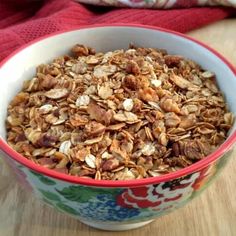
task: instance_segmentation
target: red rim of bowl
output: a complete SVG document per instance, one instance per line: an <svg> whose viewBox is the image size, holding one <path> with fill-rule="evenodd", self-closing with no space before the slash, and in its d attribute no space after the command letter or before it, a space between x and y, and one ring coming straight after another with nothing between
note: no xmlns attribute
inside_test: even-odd
<svg viewBox="0 0 236 236"><path fill-rule="evenodd" d="M38 165L27 159L20 154L15 151L0 137L0 148L3 152L16 161L25 166L35 171L40 173L54 178L60 180L72 183L100 187L135 187L169 181L173 179L181 177L195 172L207 166L211 163L215 161L227 152L233 145L236 140L236 132L235 130L222 145L214 152L206 157L202 160L190 166L174 172L160 176L147 178L143 179L133 180L97 180L84 178L80 177L72 176L54 171ZM3 65L15 55L29 46L42 40L51 37L68 32L73 31L89 28L114 27L130 27L147 29L160 31L179 36L199 45L205 48L211 52L217 57L236 75L236 70L231 63L230 63L221 55L216 51L203 43L197 40L185 35L181 33L157 27L138 24L100 24L96 25L92 25L79 27L73 29L62 31L56 32L52 34L44 36L32 41L16 50L9 56L3 60L0 64L0 70L3 66Z"/></svg>

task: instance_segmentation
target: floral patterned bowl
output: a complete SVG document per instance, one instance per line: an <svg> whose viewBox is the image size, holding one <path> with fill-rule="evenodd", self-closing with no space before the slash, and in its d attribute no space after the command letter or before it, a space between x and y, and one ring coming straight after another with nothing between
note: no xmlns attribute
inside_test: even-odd
<svg viewBox="0 0 236 236"><path fill-rule="evenodd" d="M216 73L219 86L225 95L227 101L232 112L236 114L236 72L230 64L216 52L199 42L181 34L158 28L134 25L100 25L77 29L72 31L59 33L39 39L20 49L0 64L0 92L1 96L0 105L1 112L0 119L0 149L5 160L12 168L21 182L39 198L56 209L71 215L88 225L105 230L125 230L143 226L159 216L166 214L184 205L196 196L209 185L220 170L227 163L236 139L235 124L226 142L213 153L206 158L191 166L170 174L141 180L116 181L84 179L67 175L53 171L37 165L23 157L8 146L6 142L5 120L7 107L10 101L20 88L23 80L33 77L34 69L38 64L47 62L59 55L65 54L71 46L79 42L103 51L126 48L130 42L147 47L165 48L171 53L180 54L194 60L205 68Z"/></svg>

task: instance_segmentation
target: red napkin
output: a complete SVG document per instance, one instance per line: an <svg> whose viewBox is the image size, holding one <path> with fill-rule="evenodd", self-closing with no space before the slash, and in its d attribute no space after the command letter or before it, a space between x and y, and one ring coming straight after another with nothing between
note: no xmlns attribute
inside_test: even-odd
<svg viewBox="0 0 236 236"><path fill-rule="evenodd" d="M70 0L47 0L43 1L31 0L1 0L0 5L0 61L16 49L28 42L38 37L62 30L66 30L84 25L107 23L135 23L162 27L181 32L185 32L202 26L210 23L236 14L236 9L216 7L212 8L208 7L183 9L160 10L144 9L125 9L90 6L83 5Z"/></svg>

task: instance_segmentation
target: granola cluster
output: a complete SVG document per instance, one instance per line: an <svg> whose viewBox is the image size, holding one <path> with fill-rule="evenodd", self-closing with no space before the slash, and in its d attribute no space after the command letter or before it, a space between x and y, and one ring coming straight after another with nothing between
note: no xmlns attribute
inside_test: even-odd
<svg viewBox="0 0 236 236"><path fill-rule="evenodd" d="M232 113L228 111L223 97L216 84L214 72L205 71L196 63L177 55L170 55L163 49L144 48L131 46L129 50L118 50L105 53L96 53L94 49L79 44L72 47L72 55L56 58L52 63L38 66L35 77L30 80L24 82L22 91L17 94L9 105L6 125L7 129L7 140L10 146L25 157L42 166L70 175L88 178L108 180L120 180L137 179L157 176L178 170L199 161L212 152L224 142L233 123L234 118Z"/></svg>

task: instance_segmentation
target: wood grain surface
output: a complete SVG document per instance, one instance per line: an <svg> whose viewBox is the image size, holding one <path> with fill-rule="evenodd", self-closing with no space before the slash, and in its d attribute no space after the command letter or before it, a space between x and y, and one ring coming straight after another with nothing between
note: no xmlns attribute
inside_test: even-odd
<svg viewBox="0 0 236 236"><path fill-rule="evenodd" d="M111 235L135 236L140 235L146 236L150 235L173 236L232 236L236 236L236 151L234 151L234 156L215 182L200 196L186 206L170 214L157 219L152 223L142 228L134 230L122 232L106 232L97 230L89 227L72 218L46 206L40 202L17 184L12 177L8 169L0 159L0 236L92 236L102 236ZM189 35L204 42L217 50L236 66L236 19L227 19L189 33Z"/></svg>

